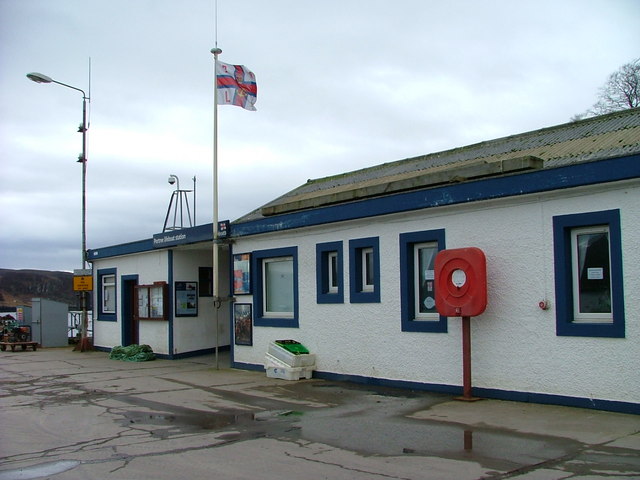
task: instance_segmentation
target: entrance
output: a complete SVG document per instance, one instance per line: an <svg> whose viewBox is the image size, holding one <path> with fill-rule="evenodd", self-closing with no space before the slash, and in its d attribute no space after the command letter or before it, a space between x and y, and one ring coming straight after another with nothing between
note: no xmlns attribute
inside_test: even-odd
<svg viewBox="0 0 640 480"><path fill-rule="evenodd" d="M122 286L121 290L122 308L122 346L126 346L139 343L139 322L137 312L137 306L135 294L135 288L138 284L138 275L121 276Z"/></svg>

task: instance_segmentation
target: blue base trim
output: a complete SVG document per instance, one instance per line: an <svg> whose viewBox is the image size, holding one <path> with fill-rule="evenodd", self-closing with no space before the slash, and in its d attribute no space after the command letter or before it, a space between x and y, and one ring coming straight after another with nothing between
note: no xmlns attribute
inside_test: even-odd
<svg viewBox="0 0 640 480"><path fill-rule="evenodd" d="M193 357L214 354L215 352L215 348L208 348L204 349L176 354L163 354L155 353L156 358L168 360L176 360ZM93 349L100 352L110 353L113 347L94 346ZM220 346L218 351L229 351L231 346L227 345L228 346Z"/></svg>
<svg viewBox="0 0 640 480"><path fill-rule="evenodd" d="M238 362L232 362L231 367L232 368L251 371L263 371L264 373L265 369L264 366L260 364L253 364Z"/></svg>
<svg viewBox="0 0 640 480"><path fill-rule="evenodd" d="M481 398L520 402L563 406L640 415L640 403L635 403L607 400L529 392L510 391L497 389L473 387L472 395ZM366 385L389 387L431 392L459 396L463 394L462 386L442 384L437 384L369 377L320 371L313 371L313 378L333 381L348 382ZM265 371L262 365L234 362L232 368L256 371Z"/></svg>
<svg viewBox="0 0 640 480"><path fill-rule="evenodd" d="M163 359L177 360L182 359L200 356L206 355L215 354L215 348L208 348L204 349L192 351L169 355L165 354L156 354L157 357ZM224 351L229 351L231 346L227 345L228 346L219 346L218 349L219 352Z"/></svg>
<svg viewBox="0 0 640 480"><path fill-rule="evenodd" d="M479 397L521 402L564 406L590 409L614 412L640 415L640 403L635 403L580 397L576 397L530 392L521 392L482 388L472 388L473 394Z"/></svg>

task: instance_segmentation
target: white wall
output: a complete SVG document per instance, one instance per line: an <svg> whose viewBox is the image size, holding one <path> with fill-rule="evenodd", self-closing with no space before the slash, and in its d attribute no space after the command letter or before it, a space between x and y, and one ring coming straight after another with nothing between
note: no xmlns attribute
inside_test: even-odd
<svg viewBox="0 0 640 480"><path fill-rule="evenodd" d="M93 340L96 347L111 348L122 344L121 294L122 276L131 275L138 275L138 285L151 284L157 281L167 281L168 267L166 250L159 250L144 253L96 260L93 262L94 280L94 325ZM98 314L97 289L101 288L95 277L100 269L117 268L117 303L116 307L117 321L101 321ZM141 321L139 327L140 342L150 345L154 352L162 354L168 354L168 329L167 322L155 321Z"/></svg>
<svg viewBox="0 0 640 480"><path fill-rule="evenodd" d="M214 348L216 344L216 312L212 297L198 297L198 315L194 317L175 317L174 307L173 328L173 350L170 352L170 321L144 320L139 321L139 342L150 345L155 353L168 355L185 353ZM94 320L94 344L99 347L110 348L122 344L121 292L122 276L131 275L139 275L138 284L143 285L161 281L168 281L168 251L163 249L155 251L96 260L93 265L95 275L100 269L117 268L117 322ZM199 278L199 267L212 266L212 252L210 248L197 249L176 247L173 251L173 280L198 282ZM218 310L218 346L229 346L229 302L223 302ZM220 257L221 265L225 265L220 271L220 296L228 296L229 277L227 263L228 252L221 248ZM170 302L174 304L175 296L172 291Z"/></svg>
<svg viewBox="0 0 640 480"><path fill-rule="evenodd" d="M198 315L194 317L174 317L174 347L173 354L195 351L214 348L216 344L216 322L218 332L217 341L219 346L229 346L229 302L222 302L220 308L216 311L212 297L198 297ZM175 250L174 255L174 281L198 281L199 267L212 267L212 248L205 250ZM225 266L220 269L220 296L228 296L229 277L227 263L228 254L226 250L220 248L219 255L220 264Z"/></svg>
<svg viewBox="0 0 640 480"><path fill-rule="evenodd" d="M317 354L317 368L322 371L389 379L451 385L462 385L461 320L450 317L448 333L401 332L400 299L399 233L445 228L447 249L474 246L482 249L487 257L489 304L483 315L472 319L473 385L478 387L634 402L640 400L640 385L637 362L640 357L640 305L637 294L640 288L640 189L637 181L613 187L587 187L547 194L423 210L417 212L236 239L233 251L238 253L279 247L298 246L300 329L254 327L254 347L234 346L235 362L262 365L269 341L291 337L300 341ZM562 337L556 335L552 216L620 208L621 214L625 301L626 339ZM349 304L348 240L370 236L380 237L381 304ZM319 243L343 240L345 304L316 304L316 285L315 245ZM537 305L542 300L548 300L552 307L544 312ZM251 301L252 296L241 296L238 301Z"/></svg>

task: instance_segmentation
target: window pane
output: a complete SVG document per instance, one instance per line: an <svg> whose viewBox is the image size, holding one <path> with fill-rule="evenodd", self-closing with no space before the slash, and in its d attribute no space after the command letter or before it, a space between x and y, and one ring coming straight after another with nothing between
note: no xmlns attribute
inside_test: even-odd
<svg viewBox="0 0 640 480"><path fill-rule="evenodd" d="M337 252L330 252L328 255L328 266L329 288L329 292L336 292L338 288L338 275Z"/></svg>
<svg viewBox="0 0 640 480"><path fill-rule="evenodd" d="M265 313L282 312L294 313L294 301L293 294L294 290L293 277L293 259L289 258L274 260L265 260L264 265Z"/></svg>
<svg viewBox="0 0 640 480"><path fill-rule="evenodd" d="M581 233L576 236L577 246L579 313L611 313L610 263L609 248L609 237L608 232L595 232L593 233Z"/></svg>
<svg viewBox="0 0 640 480"><path fill-rule="evenodd" d="M115 275L106 275L102 277L103 284L102 299L103 300L102 311L104 313L115 313Z"/></svg>
<svg viewBox="0 0 640 480"><path fill-rule="evenodd" d="M438 251L436 244L421 244L415 246L416 262L416 294L417 304L416 313L431 314L437 313L435 305L435 277L434 268L435 258Z"/></svg>
<svg viewBox="0 0 640 480"><path fill-rule="evenodd" d="M363 284L362 286L362 290L371 291L374 287L374 260L373 249L368 248L362 250L362 273L363 275L362 280Z"/></svg>

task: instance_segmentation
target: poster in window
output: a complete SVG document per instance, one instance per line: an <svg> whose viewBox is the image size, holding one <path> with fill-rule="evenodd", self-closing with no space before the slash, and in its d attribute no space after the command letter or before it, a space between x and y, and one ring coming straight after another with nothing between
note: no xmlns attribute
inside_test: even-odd
<svg viewBox="0 0 640 480"><path fill-rule="evenodd" d="M234 329L235 345L246 345L250 346L253 344L252 339L252 305L248 303L236 303L234 306Z"/></svg>
<svg viewBox="0 0 640 480"><path fill-rule="evenodd" d="M150 318L163 318L164 316L163 305L164 289L162 285L154 286L149 288L150 302Z"/></svg>
<svg viewBox="0 0 640 480"><path fill-rule="evenodd" d="M138 296L138 312L139 317L144 318L149 318L149 290L146 288L137 288Z"/></svg>
<svg viewBox="0 0 640 480"><path fill-rule="evenodd" d="M245 253L243 254L235 254L233 257L233 284L234 294L238 295L241 294L251 294L250 269L250 265L251 253Z"/></svg>
<svg viewBox="0 0 640 480"><path fill-rule="evenodd" d="M175 282L175 303L176 315L177 317L192 316L198 316L198 294L197 282Z"/></svg>

